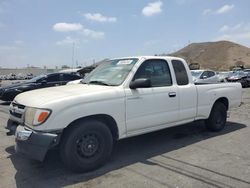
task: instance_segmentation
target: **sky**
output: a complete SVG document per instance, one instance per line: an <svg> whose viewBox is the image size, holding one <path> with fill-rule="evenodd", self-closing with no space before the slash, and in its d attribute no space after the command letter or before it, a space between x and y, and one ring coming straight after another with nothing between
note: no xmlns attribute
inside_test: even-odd
<svg viewBox="0 0 250 188"><path fill-rule="evenodd" d="M200 0L142 0L138 1L132 0L121 1L115 0L25 0L0 0L0 67L12 68L32 66L52 68L59 67L63 65L74 66L86 66L105 58L109 58L140 55L151 55L165 53L170 53L180 49L191 43L225 40L232 41L250 47L250 0L212 0L208 1Z"/></svg>

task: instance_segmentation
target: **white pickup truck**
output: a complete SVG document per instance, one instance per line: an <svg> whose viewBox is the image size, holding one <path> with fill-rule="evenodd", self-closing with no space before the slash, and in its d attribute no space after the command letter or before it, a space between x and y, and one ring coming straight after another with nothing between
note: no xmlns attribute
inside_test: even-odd
<svg viewBox="0 0 250 188"><path fill-rule="evenodd" d="M204 119L208 129L212 131L219 131L224 128L229 108L239 106L241 102L242 86L238 83L227 83L194 85L188 66L184 60L180 58L164 56L145 56L141 57L129 57L109 60L99 66L78 84L36 90L19 94L10 105L10 119L18 124L15 132L16 142L16 151L24 154L34 159L42 161L50 148L59 147L62 160L68 168L79 172L88 171L99 167L107 161L111 154L114 142L121 139L191 122L197 120Z"/></svg>

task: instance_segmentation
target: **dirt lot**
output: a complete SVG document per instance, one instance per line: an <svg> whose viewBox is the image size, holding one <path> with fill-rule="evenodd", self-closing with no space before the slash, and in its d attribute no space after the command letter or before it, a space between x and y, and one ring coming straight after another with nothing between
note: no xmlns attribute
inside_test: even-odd
<svg viewBox="0 0 250 188"><path fill-rule="evenodd" d="M123 140L117 143L111 159L105 166L98 170L84 174L74 174L64 168L56 151L50 152L43 163L38 162L26 159L16 154L14 150L14 137L7 137L4 127L8 117L8 104L1 102L0 109L0 135L1 139L0 144L0 187L37 187L105 187L109 188L130 187L151 187L171 187L193 187L197 188L202 187L246 187L250 188L250 89L244 89L243 98L244 105L232 111L231 116L228 120L226 128L221 133L212 133L206 131L202 122L198 122L168 129L145 135Z"/></svg>

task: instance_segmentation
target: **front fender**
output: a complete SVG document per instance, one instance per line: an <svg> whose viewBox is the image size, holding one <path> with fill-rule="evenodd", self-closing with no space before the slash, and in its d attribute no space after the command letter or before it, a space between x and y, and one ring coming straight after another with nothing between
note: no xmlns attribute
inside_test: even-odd
<svg viewBox="0 0 250 188"><path fill-rule="evenodd" d="M119 137L122 135L126 134L125 113L125 111L124 98L115 98L117 99L106 100L102 100L93 102L85 103L80 103L76 105L70 105L66 107L62 108L52 109L52 112L50 116L46 122L38 126L29 127L35 130L46 132L51 132L57 130L61 130L65 128L73 122L78 119L86 117L91 116L102 114L110 116L116 121L118 127Z"/></svg>

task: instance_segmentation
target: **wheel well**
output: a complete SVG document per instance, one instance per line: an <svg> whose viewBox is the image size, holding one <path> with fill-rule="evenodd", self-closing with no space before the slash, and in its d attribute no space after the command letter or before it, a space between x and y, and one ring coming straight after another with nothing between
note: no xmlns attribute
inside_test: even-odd
<svg viewBox="0 0 250 188"><path fill-rule="evenodd" d="M214 104L217 104L215 103L220 102L225 105L227 110L228 110L229 106L229 102L227 98L226 97L222 97L218 99L217 99Z"/></svg>
<svg viewBox="0 0 250 188"><path fill-rule="evenodd" d="M99 114L97 115L93 115L77 119L72 122L65 128L66 130L73 126L77 126L75 125L79 122L82 122L87 121L93 119L91 120L96 120L102 122L108 127L111 132L112 136L114 140L118 140L119 136L119 134L117 124L115 120L111 116L104 114ZM64 129L63 133L65 131Z"/></svg>

